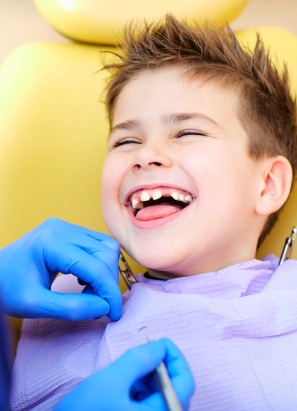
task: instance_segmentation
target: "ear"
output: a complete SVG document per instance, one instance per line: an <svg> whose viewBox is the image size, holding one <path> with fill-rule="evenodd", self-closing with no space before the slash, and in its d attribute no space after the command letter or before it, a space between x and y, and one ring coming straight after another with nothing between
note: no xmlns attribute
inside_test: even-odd
<svg viewBox="0 0 297 411"><path fill-rule="evenodd" d="M255 206L255 210L258 215L267 216L280 209L286 201L289 195L292 183L292 168L288 160L282 156L275 156L264 161L263 173L258 198Z"/></svg>

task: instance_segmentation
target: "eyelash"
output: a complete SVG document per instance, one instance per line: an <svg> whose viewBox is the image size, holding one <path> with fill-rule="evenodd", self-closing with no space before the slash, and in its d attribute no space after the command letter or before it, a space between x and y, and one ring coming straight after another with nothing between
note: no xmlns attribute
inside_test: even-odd
<svg viewBox="0 0 297 411"><path fill-rule="evenodd" d="M126 144L133 144L131 143L137 144L141 144L141 143L135 140L130 138L130 139L128 138L126 139L117 141L113 144L113 148L116 148L122 146Z"/></svg>
<svg viewBox="0 0 297 411"><path fill-rule="evenodd" d="M198 131L196 130L184 130L182 131L177 134L177 138L182 137L188 135L195 135L206 136L206 134Z"/></svg>
<svg viewBox="0 0 297 411"><path fill-rule="evenodd" d="M127 144L141 144L141 141L137 141L136 139L128 138L125 139L117 141L114 143L112 148L116 148ZM176 138L179 138L184 136L191 135L206 136L206 134L195 130L184 130L178 133L177 132Z"/></svg>

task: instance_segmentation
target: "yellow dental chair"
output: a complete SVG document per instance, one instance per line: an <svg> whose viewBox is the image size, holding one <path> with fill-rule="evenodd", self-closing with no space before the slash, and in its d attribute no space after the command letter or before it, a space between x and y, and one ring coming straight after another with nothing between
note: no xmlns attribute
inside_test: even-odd
<svg viewBox="0 0 297 411"><path fill-rule="evenodd" d="M135 0L126 1L100 2L96 0L35 0L36 6L47 21L57 30L70 39L68 43L53 44L49 43L28 44L17 49L6 58L0 69L0 247L5 246L36 226L48 217L55 216L70 222L100 231L107 231L102 217L100 199L100 182L101 166L105 153L108 130L108 123L102 102L107 73L101 72L101 52L112 48L119 40L119 32L128 21L159 18L168 11L178 17L201 21L208 17L219 23L231 22L243 9L248 0L213 0L155 1L140 2ZM274 27L260 27L256 29L245 28L236 34L243 43L253 44L257 30L280 61L287 60L292 76L292 91L297 92L297 37L285 30ZM284 240L290 233L293 225L297 223L297 186L277 224L259 251L259 258L268 253L280 254ZM142 269L129 260L135 272ZM292 255L297 257L297 249Z"/></svg>

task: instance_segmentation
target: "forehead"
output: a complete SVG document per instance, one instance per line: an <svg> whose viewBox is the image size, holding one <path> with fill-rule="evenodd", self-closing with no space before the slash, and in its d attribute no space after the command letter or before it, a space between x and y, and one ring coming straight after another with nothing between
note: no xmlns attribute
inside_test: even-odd
<svg viewBox="0 0 297 411"><path fill-rule="evenodd" d="M191 112L205 112L209 116L212 112L217 114L221 111L223 116L232 114L237 117L239 94L235 89L223 84L222 82L214 79L207 79L204 75L195 74L184 67L176 66L167 67L150 70L144 70L140 72L127 82L118 95L114 105L112 120L112 124L119 121L126 121L139 115L143 115L151 113L158 113L163 117L166 113Z"/></svg>

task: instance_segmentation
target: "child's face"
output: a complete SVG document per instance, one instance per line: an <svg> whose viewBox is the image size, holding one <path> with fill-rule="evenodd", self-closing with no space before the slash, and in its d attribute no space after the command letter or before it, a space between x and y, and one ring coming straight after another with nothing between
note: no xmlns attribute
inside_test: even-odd
<svg viewBox="0 0 297 411"><path fill-rule="evenodd" d="M112 235L134 259L152 271L175 275L190 275L219 269L254 257L260 224L254 210L254 205L259 193L259 183L262 173L261 162L252 160L247 153L248 137L237 116L238 100L236 95L212 82L206 83L202 80L186 77L178 66L140 73L123 88L116 101L107 157L103 168L102 191L104 217ZM157 198L155 202L146 200Z"/></svg>

